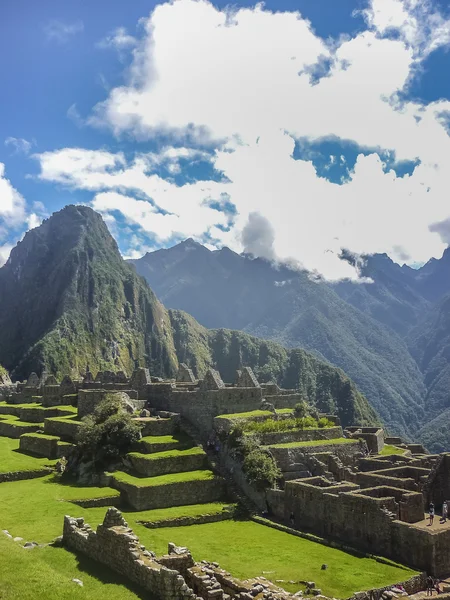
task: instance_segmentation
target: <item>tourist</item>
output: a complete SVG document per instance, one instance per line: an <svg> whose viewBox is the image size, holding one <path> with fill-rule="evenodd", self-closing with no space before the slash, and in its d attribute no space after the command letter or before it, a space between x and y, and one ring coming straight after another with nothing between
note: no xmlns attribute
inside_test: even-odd
<svg viewBox="0 0 450 600"><path fill-rule="evenodd" d="M432 596L434 585L433 579L430 574L427 578L427 596Z"/></svg>
<svg viewBox="0 0 450 600"><path fill-rule="evenodd" d="M295 525L295 517L294 512L291 512L290 517L290 523L293 528Z"/></svg>
<svg viewBox="0 0 450 600"><path fill-rule="evenodd" d="M447 501L444 501L442 508L442 521L445 523L448 517L448 505Z"/></svg>
<svg viewBox="0 0 450 600"><path fill-rule="evenodd" d="M429 506L429 525L432 526L434 519L435 514L435 510L433 502L431 502Z"/></svg>

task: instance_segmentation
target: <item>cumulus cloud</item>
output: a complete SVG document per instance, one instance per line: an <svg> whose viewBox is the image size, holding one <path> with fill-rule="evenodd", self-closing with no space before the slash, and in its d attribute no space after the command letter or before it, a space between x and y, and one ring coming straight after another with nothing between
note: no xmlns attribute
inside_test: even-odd
<svg viewBox="0 0 450 600"><path fill-rule="evenodd" d="M6 147L9 147L13 149L13 154L21 154L28 155L32 147L36 143L33 141L29 141L23 138L7 137L4 143Z"/></svg>
<svg viewBox="0 0 450 600"><path fill-rule="evenodd" d="M369 7L362 11L369 25L381 35L394 32L409 46L417 57L425 57L438 47L447 45L450 40L450 20L443 17L435 6L432 0L371 0Z"/></svg>
<svg viewBox="0 0 450 600"><path fill-rule="evenodd" d="M207 232L215 244L225 244L239 251L248 248L280 258L292 257L314 273L333 279L359 276L356 266L342 259L342 247L356 254L387 252L395 259L420 262L441 254L446 242L434 225L450 218L446 197L450 182L450 139L441 115L450 111L450 102L442 101L426 105L398 99L414 72L432 49L447 43L447 22L424 0L372 0L365 14L369 29L330 45L313 33L310 23L295 12L271 12L260 5L250 9L220 10L205 0L176 0L156 7L144 24L144 35L134 49L126 85L112 89L105 100L96 106L89 123L110 128L115 135L132 134L141 142L162 134L176 145L155 153L137 152L133 159L107 152L68 148L39 155L41 178L93 192L92 205L105 214L118 213L163 243L181 235L197 237ZM311 160L295 158L295 143L299 138L320 141L331 137L381 151L366 155L360 154L345 180L336 184L318 175ZM175 175L183 157L188 163L201 156L223 177L180 185L155 173L163 163ZM388 149L398 159L418 162L412 174L401 177L388 170L380 157ZM237 209L232 225L215 204L224 194ZM335 160L346 164L344 153Z"/></svg>
<svg viewBox="0 0 450 600"><path fill-rule="evenodd" d="M11 233L13 233L13 237L19 236L23 236L24 231L31 229L39 225L45 215L45 210L39 202L34 204L31 211L29 209L24 198L13 186L5 174L5 165L0 162L0 266L5 263L13 246L10 241Z"/></svg>
<svg viewBox="0 0 450 600"><path fill-rule="evenodd" d="M274 245L275 239L275 231L268 219L257 212L251 212L248 217L248 221L243 228L242 233L242 244L244 252L258 257L262 257L268 259L275 259Z"/></svg>
<svg viewBox="0 0 450 600"><path fill-rule="evenodd" d="M0 162L0 224L9 227L15 227L25 221L26 217L26 205L25 200L21 194L15 189L5 175L5 165Z"/></svg>
<svg viewBox="0 0 450 600"><path fill-rule="evenodd" d="M73 22L66 22L55 19L51 19L44 27L44 33L48 40L62 44L68 42L70 38L79 33L83 32L84 28L84 24L80 19Z"/></svg>

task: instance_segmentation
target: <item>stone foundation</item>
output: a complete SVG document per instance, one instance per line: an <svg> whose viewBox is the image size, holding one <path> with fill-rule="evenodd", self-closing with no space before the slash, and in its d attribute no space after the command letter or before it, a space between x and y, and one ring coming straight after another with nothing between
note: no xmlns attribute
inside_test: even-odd
<svg viewBox="0 0 450 600"><path fill-rule="evenodd" d="M223 496L225 491L224 486L224 482L221 478L217 477L207 480L197 480L169 483L162 485L156 485L149 487L139 487L136 485L115 480L113 475L112 482L112 486L124 493L125 498L132 508L136 510L147 510L177 506L208 503L219 501Z"/></svg>
<svg viewBox="0 0 450 600"><path fill-rule="evenodd" d="M19 447L21 451L50 459L58 458L58 444L59 438L55 436L36 434L31 433L29 434L25 434L20 437Z"/></svg>

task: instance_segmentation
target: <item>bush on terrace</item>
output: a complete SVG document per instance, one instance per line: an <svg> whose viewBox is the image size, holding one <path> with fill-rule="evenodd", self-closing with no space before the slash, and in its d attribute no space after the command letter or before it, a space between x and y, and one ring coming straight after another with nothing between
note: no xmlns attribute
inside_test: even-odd
<svg viewBox="0 0 450 600"><path fill-rule="evenodd" d="M103 401L97 406L93 414L84 417L76 438L79 457L84 462L92 462L99 468L106 466L125 455L131 449L132 445L141 438L141 426L123 409L121 401L117 396L107 395Z"/></svg>

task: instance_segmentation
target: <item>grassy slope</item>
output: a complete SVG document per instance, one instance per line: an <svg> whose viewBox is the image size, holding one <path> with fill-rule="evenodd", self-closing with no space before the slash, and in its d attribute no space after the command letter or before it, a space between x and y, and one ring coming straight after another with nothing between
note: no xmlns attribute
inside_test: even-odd
<svg viewBox="0 0 450 600"><path fill-rule="evenodd" d="M199 470L195 471L192 471L165 475L153 477L137 477L124 472L114 472L113 475L116 480L122 482L137 486L138 487L145 487L169 485L175 483L179 483L189 481L205 481L213 479L215 476L212 471L204 470Z"/></svg>
<svg viewBox="0 0 450 600"><path fill-rule="evenodd" d="M54 482L53 475L42 478L0 484L0 501L2 508L0 519L0 529L6 529L14 536L23 537L25 541L36 541L40 543L47 543L61 534L64 515L69 514L89 519L96 524L101 523L107 508L96 508L84 509L68 502L75 500L109 497L116 498L120 493L110 488L86 487L75 487Z"/></svg>
<svg viewBox="0 0 450 600"><path fill-rule="evenodd" d="M325 445L346 444L359 444L358 440L343 438L337 438L333 439L317 440L310 441L294 442L278 444L271 444L270 447L279 448L295 448L302 447L321 446Z"/></svg>
<svg viewBox="0 0 450 600"><path fill-rule="evenodd" d="M143 544L159 553L165 551L167 542L171 541L188 547L196 560L208 559L216 561L235 576L245 578L263 575L273 581L280 579L286 581L313 580L326 596L341 598L346 598L356 591L392 584L409 578L414 572L406 568L382 564L370 559L361 558L251 522L235 521L224 521L217 523L176 528L151 530L140 528L136 532ZM299 590L299 585L281 584L290 591ZM329 569L322 571L320 566L325 563Z"/></svg>
<svg viewBox="0 0 450 600"><path fill-rule="evenodd" d="M382 450L379 454L382 456L395 455L401 455L405 453L405 450L392 445L386 444L385 444Z"/></svg>
<svg viewBox="0 0 450 600"><path fill-rule="evenodd" d="M339 598L346 598L356 590L395 583L407 578L413 573L408 569L378 563L373 560L358 558L352 555L283 533L252 522L232 521L187 527L150 530L137 524L135 520L147 520L196 514L197 507L191 506L153 511L133 512L124 511L124 516L144 545L160 554L165 553L169 541L189 547L197 561L205 558L217 561L236 576L244 578L263 575L272 580L281 579L285 581L314 580L324 593ZM81 560L81 567L72 555L65 550L48 548L34 550L29 554L5 538L0 537L0 559L2 566L0 593L1 600L75 598L107 597L112 599L133 597L125 588L114 586L104 588L100 582L110 580L111 575L91 561ZM61 500L108 495L108 488L80 488L54 483L51 476L46 478L0 484L0 498L2 509L0 516L0 529L8 529L12 535L39 542L48 542L61 533L64 514L83 518L94 528L103 520L106 508L85 509ZM209 505L198 507L198 512L221 510L221 506ZM79 589L70 581L74 576L84 581L85 587ZM86 572L87 565L97 579L97 584ZM287 588L293 591L301 586L286 584ZM325 571L319 569L324 562L330 567ZM29 566L27 556L31 556L34 566ZM18 561L18 552L22 552L23 560Z"/></svg>
<svg viewBox="0 0 450 600"><path fill-rule="evenodd" d="M19 444L19 440L2 437L0 437L0 472L3 473L39 469L47 466L54 465L56 461L45 458L40 458L34 457L18 452Z"/></svg>
<svg viewBox="0 0 450 600"><path fill-rule="evenodd" d="M5 600L97 600L102 597L111 600L133 600L144 597L138 590L133 588L124 578L118 576L108 569L83 556L78 557L65 549L48 547L25 550L1 533L0 540L0 562L1 566L0 587L0 599ZM73 582L74 577L83 581L83 588Z"/></svg>

